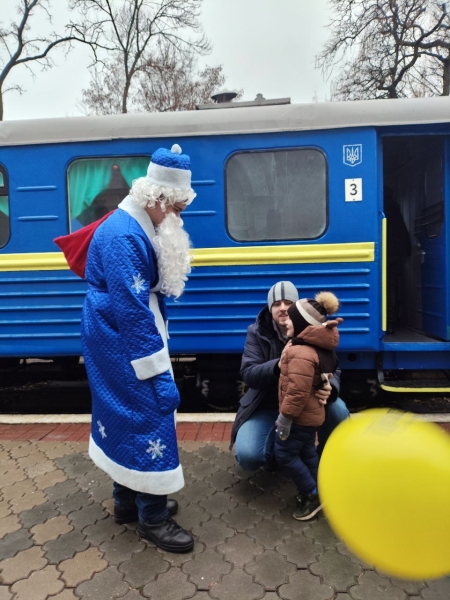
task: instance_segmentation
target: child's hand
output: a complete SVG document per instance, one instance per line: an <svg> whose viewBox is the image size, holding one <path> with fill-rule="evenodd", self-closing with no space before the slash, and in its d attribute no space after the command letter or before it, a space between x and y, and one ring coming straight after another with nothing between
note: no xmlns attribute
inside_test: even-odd
<svg viewBox="0 0 450 600"><path fill-rule="evenodd" d="M277 420L275 424L276 428L276 432L278 435L281 441L287 440L289 436L292 423L292 419L286 416L281 413L279 413Z"/></svg>

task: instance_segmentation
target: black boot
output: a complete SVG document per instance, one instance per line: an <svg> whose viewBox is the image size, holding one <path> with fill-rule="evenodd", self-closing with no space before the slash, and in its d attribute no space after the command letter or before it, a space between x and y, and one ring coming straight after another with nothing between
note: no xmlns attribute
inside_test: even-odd
<svg viewBox="0 0 450 600"><path fill-rule="evenodd" d="M135 504L123 506L117 505L114 506L114 514L115 522L119 524L123 524L138 521L138 512L137 508ZM173 499L167 499L167 505L166 505L170 515L173 516L178 512L178 502Z"/></svg>
<svg viewBox="0 0 450 600"><path fill-rule="evenodd" d="M139 536L153 543L158 547L169 552L180 553L189 552L194 547L194 541L193 537L174 521L170 515L158 523L146 523L139 520L138 529Z"/></svg>

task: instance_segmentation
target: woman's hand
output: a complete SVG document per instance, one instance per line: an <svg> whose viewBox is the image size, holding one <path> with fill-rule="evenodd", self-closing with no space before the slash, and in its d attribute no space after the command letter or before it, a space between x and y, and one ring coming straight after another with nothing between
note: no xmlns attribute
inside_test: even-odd
<svg viewBox="0 0 450 600"><path fill-rule="evenodd" d="M286 344L283 349L281 355L278 365L278 366L281 370L281 365L282 359L284 354L287 350L292 344L292 340L290 338Z"/></svg>
<svg viewBox="0 0 450 600"><path fill-rule="evenodd" d="M332 385L328 382L323 385L322 388L318 389L315 393L316 399L317 397L321 405L327 405L327 401L331 393L332 389ZM331 378L333 374L329 374L329 378Z"/></svg>

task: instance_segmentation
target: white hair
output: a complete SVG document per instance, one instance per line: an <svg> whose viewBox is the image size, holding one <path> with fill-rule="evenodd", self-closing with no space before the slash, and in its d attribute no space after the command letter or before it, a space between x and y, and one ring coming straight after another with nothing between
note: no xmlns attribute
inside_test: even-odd
<svg viewBox="0 0 450 600"><path fill-rule="evenodd" d="M187 276L191 271L192 256L190 252L191 243L188 234L183 228L183 222L181 218L172 213L168 213L165 217L161 224L155 229L156 233L153 243L154 248L158 258L158 265L161 282L161 292L167 296L173 296L177 298L182 294L187 280Z"/></svg>
<svg viewBox="0 0 450 600"><path fill-rule="evenodd" d="M172 189L149 183L148 177L142 177L133 181L130 195L135 203L144 208L148 207L153 209L158 201L163 212L165 212L165 204L174 205L179 202L189 205L197 195L192 189L184 190Z"/></svg>

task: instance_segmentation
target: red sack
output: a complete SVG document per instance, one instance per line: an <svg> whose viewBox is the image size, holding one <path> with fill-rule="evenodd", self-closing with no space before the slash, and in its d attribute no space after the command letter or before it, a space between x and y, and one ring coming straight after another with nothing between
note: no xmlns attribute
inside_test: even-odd
<svg viewBox="0 0 450 600"><path fill-rule="evenodd" d="M109 217L115 211L113 210L98 220L68 235L58 237L53 240L63 252L70 269L81 278L84 279L85 275L85 269L88 251L90 243L95 232L99 225Z"/></svg>

